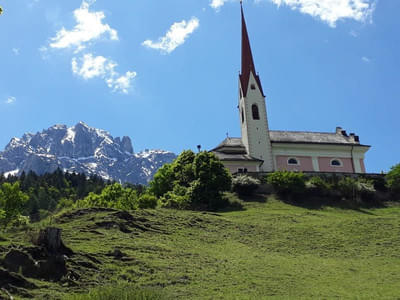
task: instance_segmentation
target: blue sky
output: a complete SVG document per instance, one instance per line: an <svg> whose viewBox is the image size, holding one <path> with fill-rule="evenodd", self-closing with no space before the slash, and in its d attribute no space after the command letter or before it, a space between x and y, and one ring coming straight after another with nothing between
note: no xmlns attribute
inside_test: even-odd
<svg viewBox="0 0 400 300"><path fill-rule="evenodd" d="M240 136L237 108L238 74L240 66L240 1L226 0L149 0L145 1L17 0L0 0L4 12L0 17L0 112L1 118L0 149L4 148L11 138L27 132L36 132L56 124L73 125L80 121L108 131L114 136L129 135L132 139L135 151L151 148L170 150L178 153L184 149L195 149L198 143L205 149L211 149L227 136ZM359 135L362 143L372 145L366 159L367 172L380 172L399 162L400 60L400 20L397 15L400 10L400 0L248 0L243 3L256 66L266 94L270 128L276 130L299 130L332 132L337 125Z"/></svg>

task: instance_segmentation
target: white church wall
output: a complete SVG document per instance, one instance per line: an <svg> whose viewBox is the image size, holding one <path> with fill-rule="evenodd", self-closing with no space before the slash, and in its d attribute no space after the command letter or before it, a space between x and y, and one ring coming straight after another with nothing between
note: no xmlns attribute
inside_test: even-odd
<svg viewBox="0 0 400 300"><path fill-rule="evenodd" d="M252 73L250 73L250 77L248 89L246 97L241 99L241 107L244 111L245 120L241 125L243 142L249 154L253 157L263 160L264 164L260 167L262 171L272 171L274 168L272 156L272 150L269 135L269 130L267 118L267 113L265 100ZM255 104L258 108L259 119L255 120L253 117L252 106Z"/></svg>

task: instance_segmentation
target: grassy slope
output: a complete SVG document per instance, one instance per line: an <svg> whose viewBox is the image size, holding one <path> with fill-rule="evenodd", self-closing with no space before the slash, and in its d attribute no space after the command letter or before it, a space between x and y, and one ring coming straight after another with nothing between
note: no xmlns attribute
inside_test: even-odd
<svg viewBox="0 0 400 300"><path fill-rule="evenodd" d="M149 227L149 231L132 228L132 233L124 233L117 229L93 228L95 222L111 219L112 212L91 213L72 218L56 225L63 228L63 238L66 244L76 252L93 254L102 264L96 264L99 270L75 270L83 276L76 287L61 286L60 284L34 281L44 288L31 292L38 298L47 295L60 296L64 293L81 292L91 286L117 281L125 280L144 287L160 288L172 298L216 299L221 298L231 299L288 298L368 298L385 299L396 298L400 293L400 207L358 211L329 208L312 210L288 205L270 198L266 203L246 203L246 210L216 214L169 210L153 210L132 212L133 216L148 219L141 224ZM132 259L120 262L104 254L118 247ZM0 243L3 247L11 241L18 244L25 240L24 233L8 236L9 241Z"/></svg>

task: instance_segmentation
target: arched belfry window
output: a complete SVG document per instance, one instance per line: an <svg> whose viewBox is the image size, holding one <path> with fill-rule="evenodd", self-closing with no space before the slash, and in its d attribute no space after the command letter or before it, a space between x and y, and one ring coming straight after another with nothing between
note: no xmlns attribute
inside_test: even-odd
<svg viewBox="0 0 400 300"><path fill-rule="evenodd" d="M253 104L252 107L252 115L254 120L258 120L260 119L259 114L258 106L255 104Z"/></svg>
<svg viewBox="0 0 400 300"><path fill-rule="evenodd" d="M241 110L241 115L242 123L244 123L244 115L243 106Z"/></svg>

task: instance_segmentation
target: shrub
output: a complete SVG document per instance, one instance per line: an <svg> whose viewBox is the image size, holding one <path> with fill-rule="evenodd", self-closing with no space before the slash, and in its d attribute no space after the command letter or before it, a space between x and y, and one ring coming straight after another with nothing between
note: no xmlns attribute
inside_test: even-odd
<svg viewBox="0 0 400 300"><path fill-rule="evenodd" d="M160 200L162 207L180 209L186 209L190 208L190 200L188 195L178 195L171 191L166 193L160 198Z"/></svg>
<svg viewBox="0 0 400 300"><path fill-rule="evenodd" d="M0 224L4 224L6 221L6 214L4 210L2 209L0 209Z"/></svg>
<svg viewBox="0 0 400 300"><path fill-rule="evenodd" d="M387 188L385 177L384 176L380 176L376 177L370 178L373 183L374 187L376 191L385 192L389 191L388 190L388 186Z"/></svg>
<svg viewBox="0 0 400 300"><path fill-rule="evenodd" d="M186 209L190 208L191 205L190 200L188 193L188 188L179 185L175 185L175 186L172 191L170 191L164 194L160 199L161 204L163 207L170 208L182 209Z"/></svg>
<svg viewBox="0 0 400 300"><path fill-rule="evenodd" d="M9 224L10 227L26 227L30 222L29 217L27 216L19 215L12 219L12 220Z"/></svg>
<svg viewBox="0 0 400 300"><path fill-rule="evenodd" d="M357 190L362 200L368 202L374 200L375 196L376 190L374 186L374 182L371 180L360 178L357 182Z"/></svg>
<svg viewBox="0 0 400 300"><path fill-rule="evenodd" d="M387 186L392 194L396 195L400 194L400 164L396 164L398 165L393 166L386 176L385 177L385 178L387 182Z"/></svg>
<svg viewBox="0 0 400 300"><path fill-rule="evenodd" d="M138 201L138 204L139 208L144 209L148 208L153 209L157 207L158 203L158 199L154 195L144 194L142 195L141 195Z"/></svg>
<svg viewBox="0 0 400 300"><path fill-rule="evenodd" d="M259 180L247 175L240 175L235 177L234 177L232 181L232 190L238 194L241 195L252 195L256 191L260 184Z"/></svg>
<svg viewBox="0 0 400 300"><path fill-rule="evenodd" d="M349 199L354 199L356 198L358 185L357 184L357 180L353 178L349 177L344 177L338 181L337 185L337 189L344 198Z"/></svg>
<svg viewBox="0 0 400 300"><path fill-rule="evenodd" d="M324 196L329 194L331 190L332 186L326 181L322 178L318 176L314 176L305 183L306 187L308 191L317 196Z"/></svg>
<svg viewBox="0 0 400 300"><path fill-rule="evenodd" d="M71 199L65 198L61 198L57 205L56 209L59 210L63 210L61 209L73 207L74 203L75 202Z"/></svg>
<svg viewBox="0 0 400 300"><path fill-rule="evenodd" d="M101 194L89 193L89 195L85 198L76 202L74 206L78 208L91 207L100 207L122 209L128 210L132 210L137 209L138 205L138 199L136 191L129 188L123 188L120 184L116 183L115 184L109 185L102 190Z"/></svg>
<svg viewBox="0 0 400 300"><path fill-rule="evenodd" d="M277 194L284 197L297 195L302 194L305 190L305 177L303 173L292 172L288 171L277 171L272 173L267 176L267 183L273 186L274 189Z"/></svg>
<svg viewBox="0 0 400 300"><path fill-rule="evenodd" d="M337 188L341 195L342 196L349 200L353 200L357 201L362 200L370 200L374 197L375 189L372 181L362 178L357 179L349 177L344 177L337 183Z"/></svg>

